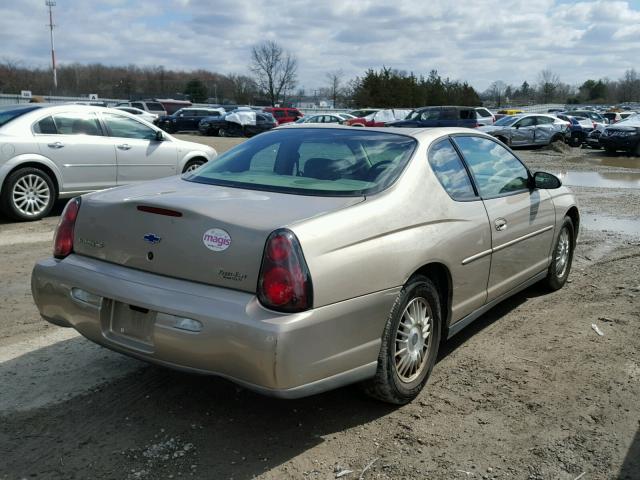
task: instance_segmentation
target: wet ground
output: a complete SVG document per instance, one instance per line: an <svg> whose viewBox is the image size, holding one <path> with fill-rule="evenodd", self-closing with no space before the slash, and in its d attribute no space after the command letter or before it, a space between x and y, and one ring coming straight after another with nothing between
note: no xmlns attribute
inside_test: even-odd
<svg viewBox="0 0 640 480"><path fill-rule="evenodd" d="M333 479L506 479L551 480L640 479L640 219L639 159L620 154L612 157L596 150L555 147L559 150L518 150L518 154L532 169L559 173L576 193L582 213L581 232L568 285L551 295L536 285L500 304L444 345L428 386L415 402L397 409L364 398L352 387L297 401L281 401L261 397L220 379L185 374L149 366L91 344L73 331L52 326L40 320L29 293L29 274L35 259L50 255L52 233L64 202L60 202L51 216L37 223L21 224L0 220L0 480L31 478L60 479ZM204 141L222 151L242 140L187 136L189 140Z"/></svg>

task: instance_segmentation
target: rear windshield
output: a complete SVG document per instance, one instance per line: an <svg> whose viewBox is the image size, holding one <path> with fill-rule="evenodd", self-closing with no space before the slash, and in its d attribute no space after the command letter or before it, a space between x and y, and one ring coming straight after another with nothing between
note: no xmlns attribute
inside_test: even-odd
<svg viewBox="0 0 640 480"><path fill-rule="evenodd" d="M237 146L206 165L183 176L185 180L201 183L257 190L320 196L358 196L380 192L392 184L398 177L412 156L417 144L415 139L403 135L361 130L322 129L285 129L261 134Z"/></svg>
<svg viewBox="0 0 640 480"><path fill-rule="evenodd" d="M14 119L24 114L34 110L41 107L35 106L17 106L13 106L7 107L0 109L0 128Z"/></svg>
<svg viewBox="0 0 640 480"><path fill-rule="evenodd" d="M149 110L162 111L166 110L165 109L163 105L157 102L146 102L146 105Z"/></svg>

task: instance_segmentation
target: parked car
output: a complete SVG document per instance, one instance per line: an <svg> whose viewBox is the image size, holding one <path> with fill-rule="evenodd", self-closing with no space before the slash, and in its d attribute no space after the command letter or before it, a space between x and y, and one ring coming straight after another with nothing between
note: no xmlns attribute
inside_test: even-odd
<svg viewBox="0 0 640 480"><path fill-rule="evenodd" d="M627 119L638 114L636 112L628 111L610 111L605 113L602 115L609 120L609 124L613 124Z"/></svg>
<svg viewBox="0 0 640 480"><path fill-rule="evenodd" d="M199 128L200 133L204 135L212 135L226 137L240 136L251 137L272 129L278 126L276 119L270 113L264 112L247 112L252 120L240 123L233 117L237 117L236 112L243 110L227 113L221 116L206 117L200 121Z"/></svg>
<svg viewBox="0 0 640 480"><path fill-rule="evenodd" d="M294 122L300 118L304 116L297 108L273 107L268 107L263 109L264 112L269 113L274 117L279 125L287 123Z"/></svg>
<svg viewBox="0 0 640 480"><path fill-rule="evenodd" d="M150 113L144 110L139 109L134 107L113 107L116 109L124 111L131 114L136 115L140 118L148 122L153 123L157 120L158 116L157 114Z"/></svg>
<svg viewBox="0 0 640 480"><path fill-rule="evenodd" d="M497 138L508 146L526 146L547 145L555 141L564 141L567 136L571 136L568 122L547 114L518 114L504 117L496 121L494 125L481 127L478 129Z"/></svg>
<svg viewBox="0 0 640 480"><path fill-rule="evenodd" d="M569 111L562 112L566 115L581 117L585 117L591 119L593 123L593 128L595 128L599 125L604 127L610 122L604 116L597 112L590 110L569 110Z"/></svg>
<svg viewBox="0 0 640 480"><path fill-rule="evenodd" d="M161 128L167 132L172 133L183 131L195 131L199 130L199 123L203 118L208 117L221 116L225 114L224 109L191 107L189 108L183 108L170 115L159 117L155 123Z"/></svg>
<svg viewBox="0 0 640 480"><path fill-rule="evenodd" d="M633 116L625 120L621 121L613 125L606 127L599 138L599 144L604 148L607 153L614 153L619 150L624 150L640 157L640 116Z"/></svg>
<svg viewBox="0 0 640 480"><path fill-rule="evenodd" d="M475 128L479 126L478 119L478 113L474 107L454 106L432 106L414 110L403 120L390 123L387 126L394 127L419 128L442 127L462 127Z"/></svg>
<svg viewBox="0 0 640 480"><path fill-rule="evenodd" d="M579 226L579 215L573 195L551 173L533 173L507 148L488 135L468 129L360 129L329 125L299 125L266 132L233 148L209 164L186 175L77 197L67 204L55 236L53 257L37 262L32 275L32 294L42 316L53 324L74 328L91 340L119 352L163 366L223 376L258 392L288 398L302 397L360 381L368 394L387 402L403 404L418 396L435 364L441 339L450 338L500 301L539 281L552 291L563 287L569 274Z"/></svg>
<svg viewBox="0 0 640 480"><path fill-rule="evenodd" d="M523 113L523 110L517 109L501 109L496 113L507 116L517 115Z"/></svg>
<svg viewBox="0 0 640 480"><path fill-rule="evenodd" d="M494 114L487 109L483 107L477 107L475 108L477 115L476 119L478 124L483 126L487 125L491 125L495 122L495 118Z"/></svg>
<svg viewBox="0 0 640 480"><path fill-rule="evenodd" d="M587 136L585 143L590 147L596 149L601 149L602 147L599 140L601 135L604 130L604 128L598 126L598 127L591 131Z"/></svg>
<svg viewBox="0 0 640 480"><path fill-rule="evenodd" d="M148 122L121 110L78 105L25 104L0 107L0 208L5 215L17 220L37 220L48 214L57 198L70 198L81 193L178 174L195 168L216 157L216 150L204 145L179 140L163 132Z"/></svg>
<svg viewBox="0 0 640 480"><path fill-rule="evenodd" d="M585 143L588 135L594 128L595 124L590 118L573 116L560 113L555 115L558 118L568 123L569 125L569 131L565 138L566 142L573 147L578 147Z"/></svg>
<svg viewBox="0 0 640 480"><path fill-rule="evenodd" d="M398 120L406 118L412 111L408 109L381 109L372 111L364 116L356 117L348 119L343 123L346 125L356 127L382 127L390 124Z"/></svg>
<svg viewBox="0 0 640 480"><path fill-rule="evenodd" d="M297 120L295 123L329 123L342 124L350 118L342 115L346 114L319 114L315 115L308 115ZM356 117L351 117L352 118Z"/></svg>
<svg viewBox="0 0 640 480"><path fill-rule="evenodd" d="M115 105L117 107L132 107L140 109L156 115L161 116L167 115L167 111L164 106L160 102L156 101L129 101L127 102L122 102Z"/></svg>

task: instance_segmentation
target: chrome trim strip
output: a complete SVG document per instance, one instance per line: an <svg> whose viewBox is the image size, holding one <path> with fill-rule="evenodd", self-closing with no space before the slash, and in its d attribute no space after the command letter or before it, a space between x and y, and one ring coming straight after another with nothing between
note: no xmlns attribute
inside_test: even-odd
<svg viewBox="0 0 640 480"><path fill-rule="evenodd" d="M116 167L119 165L117 164L63 164L63 166L67 168L72 167Z"/></svg>
<svg viewBox="0 0 640 480"><path fill-rule="evenodd" d="M541 234L554 228L555 226L551 225L517 238L505 243L493 248L491 251L496 252L513 245L520 242L528 239L537 235Z"/></svg>
<svg viewBox="0 0 640 480"><path fill-rule="evenodd" d="M462 265L466 265L474 261L484 257L491 254L494 250L490 249L478 253L467 258L462 261Z"/></svg>
<svg viewBox="0 0 640 480"><path fill-rule="evenodd" d="M551 225L512 240L496 247L491 249L480 252L462 260L462 265L466 265L474 261L496 252L515 244L550 230L555 226Z"/></svg>

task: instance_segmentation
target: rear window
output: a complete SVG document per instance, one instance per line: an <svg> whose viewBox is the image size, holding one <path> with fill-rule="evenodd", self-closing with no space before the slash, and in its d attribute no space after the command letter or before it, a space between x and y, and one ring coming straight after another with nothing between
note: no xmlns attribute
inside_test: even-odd
<svg viewBox="0 0 640 480"><path fill-rule="evenodd" d="M249 189L322 196L358 196L380 192L392 184L398 177L412 156L417 144L415 139L403 135L366 131L351 132L342 130L311 129L299 130L275 131L259 135L221 155L217 160L183 176L185 180L201 183Z"/></svg>
<svg viewBox="0 0 640 480"><path fill-rule="evenodd" d="M164 111L165 109L163 105L157 102L146 102L147 107L149 110L160 111Z"/></svg>

